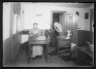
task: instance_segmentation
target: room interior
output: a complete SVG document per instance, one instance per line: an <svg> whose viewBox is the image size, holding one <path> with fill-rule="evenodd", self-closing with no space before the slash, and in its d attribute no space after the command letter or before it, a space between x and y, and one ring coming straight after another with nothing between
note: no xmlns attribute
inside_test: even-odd
<svg viewBox="0 0 96 69"><path fill-rule="evenodd" d="M94 3L54 3L53 1L53 3L31 2L4 2L3 5L3 47L3 66L6 67L73 67L92 66L90 67L94 66ZM40 31L41 36L45 36L47 40L48 37L48 43L44 41L43 43L41 39L41 43L41 44L38 45L44 44L44 50L42 56L42 58L31 59L29 54L31 45L30 44L35 43L35 41L31 41L30 43L29 30L33 27L33 23L36 23L34 22L38 23L38 28L39 28L41 32ZM62 36L58 35L55 30L54 25L55 22L59 22L61 24L62 28ZM72 32L72 37L69 39L65 39L65 37L69 34L66 34L67 30L71 30ZM64 55L66 54L65 50L67 50L68 55ZM40 41L39 40L36 44L40 43ZM59 47L59 46L61 46L60 50ZM30 59L30 64L29 61L29 57ZM65 48L67 49L62 49ZM64 53L61 52L63 51ZM61 54L58 53L60 52ZM67 48L68 46L68 50ZM69 44L66 44L67 43ZM72 55L69 55L70 54Z"/></svg>

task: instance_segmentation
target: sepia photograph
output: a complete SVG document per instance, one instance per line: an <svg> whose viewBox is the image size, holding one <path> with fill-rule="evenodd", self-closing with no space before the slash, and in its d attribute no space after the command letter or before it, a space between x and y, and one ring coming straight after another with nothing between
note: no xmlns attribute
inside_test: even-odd
<svg viewBox="0 0 96 69"><path fill-rule="evenodd" d="M2 2L2 15L3 35L3 59L3 67L93 67L94 65L94 2L90 3L68 2Z"/></svg>

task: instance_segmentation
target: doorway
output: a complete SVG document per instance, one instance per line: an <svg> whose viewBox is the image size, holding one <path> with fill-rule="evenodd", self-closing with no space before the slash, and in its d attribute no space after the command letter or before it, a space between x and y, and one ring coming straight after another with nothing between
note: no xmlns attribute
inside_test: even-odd
<svg viewBox="0 0 96 69"><path fill-rule="evenodd" d="M90 9L90 27L91 39L91 43L94 43L94 9Z"/></svg>
<svg viewBox="0 0 96 69"><path fill-rule="evenodd" d="M51 29L55 30L54 25L55 22L59 22L62 26L62 34L64 37L65 29L66 31L65 26L65 15L66 11L52 11L52 19L51 23L52 21L51 25Z"/></svg>
<svg viewBox="0 0 96 69"><path fill-rule="evenodd" d="M63 14L61 13L53 13L53 25L55 21L56 22L59 22L60 24L60 16Z"/></svg>

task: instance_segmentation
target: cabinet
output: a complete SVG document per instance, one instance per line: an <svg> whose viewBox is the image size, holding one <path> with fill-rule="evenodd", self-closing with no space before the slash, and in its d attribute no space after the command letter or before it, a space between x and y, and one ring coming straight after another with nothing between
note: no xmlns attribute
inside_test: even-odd
<svg viewBox="0 0 96 69"><path fill-rule="evenodd" d="M78 61L80 65L92 66L93 65L93 61L91 60L93 60L92 56L87 54L88 52L85 50L84 52L83 49L78 49ZM85 51L86 51L86 52L85 53Z"/></svg>

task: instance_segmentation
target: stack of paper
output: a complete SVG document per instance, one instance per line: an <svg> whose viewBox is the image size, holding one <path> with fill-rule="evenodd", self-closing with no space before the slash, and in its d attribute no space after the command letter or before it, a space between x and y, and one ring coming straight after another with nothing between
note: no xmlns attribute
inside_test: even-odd
<svg viewBox="0 0 96 69"><path fill-rule="evenodd" d="M45 36L41 36L36 39L38 40L45 40L47 38Z"/></svg>

